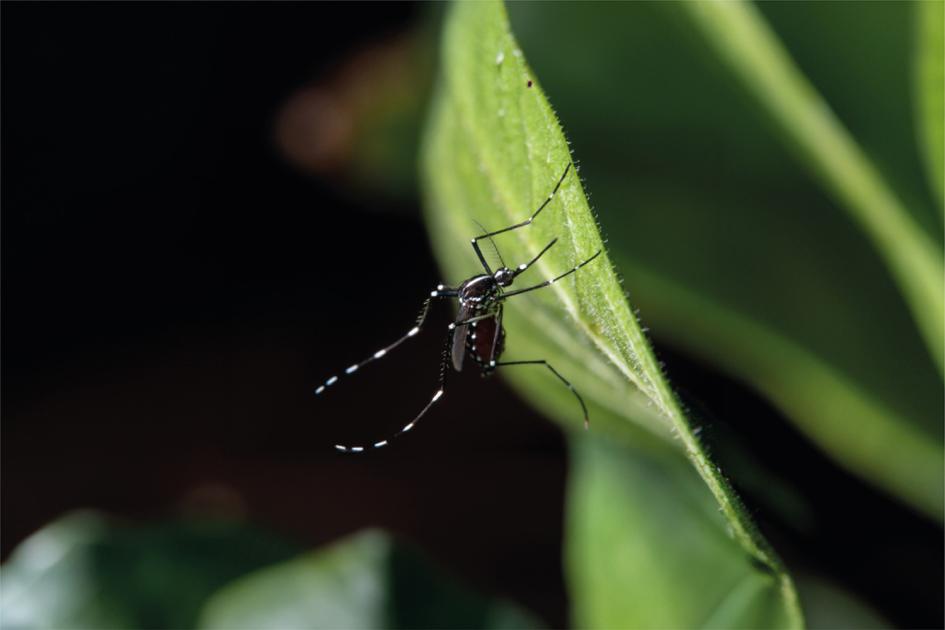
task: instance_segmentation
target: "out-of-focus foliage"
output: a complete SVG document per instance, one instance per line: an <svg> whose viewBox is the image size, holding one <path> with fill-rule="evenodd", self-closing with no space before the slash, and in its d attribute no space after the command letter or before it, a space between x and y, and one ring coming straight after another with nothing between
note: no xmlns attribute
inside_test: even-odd
<svg viewBox="0 0 945 630"><path fill-rule="evenodd" d="M790 627L791 619L777 588L777 576L753 564L726 530L717 509L682 459L631 448L620 449L597 435L572 439L572 470L569 482L567 564L576 628L677 628Z"/></svg>
<svg viewBox="0 0 945 630"><path fill-rule="evenodd" d="M363 201L376 197L387 199L413 199L416 195L415 175L417 139L421 124L420 112L428 99L432 60L428 54L434 35L422 27L364 48L339 65L330 76L296 91L287 101L277 116L276 139L284 156L298 168L315 173L339 184L341 189Z"/></svg>
<svg viewBox="0 0 945 630"><path fill-rule="evenodd" d="M698 355L761 391L838 462L934 517L943 518L942 378L883 259L822 185L783 123L772 124L774 113L736 78L706 42L703 27L678 5L640 3L527 5L510 6L513 25L571 135L614 259L632 299L657 335ZM941 212L925 177L916 137L940 147L941 135L928 137L915 119L911 87L914 27L940 33L942 24L915 20L913 3L766 3L759 7L799 66L848 129L908 211L908 218L941 249Z"/></svg>
<svg viewBox="0 0 945 630"><path fill-rule="evenodd" d="M713 503L682 457L660 457L649 450L631 447L620 448L593 434L572 440L572 474L569 480L568 543L566 554L576 627L599 628L634 627L700 628L777 627L786 625L785 611L776 594L774 575L757 570L746 556L739 554ZM878 628L890 625L874 612L836 586L801 574L796 579L808 628Z"/></svg>
<svg viewBox="0 0 945 630"><path fill-rule="evenodd" d="M224 522L195 522L137 528L111 524L98 514L83 511L60 519L31 536L15 550L0 572L0 624L5 630L49 628L99 628L194 628L204 600L224 584L258 567L285 560L299 551L294 545L252 529Z"/></svg>
<svg viewBox="0 0 945 630"><path fill-rule="evenodd" d="M210 600L203 617L201 627L222 629L391 628L539 628L542 624L518 607L501 601L491 601L465 590L439 574L417 554L394 544L390 537L378 530L359 534L330 547L254 573L224 589Z"/></svg>
<svg viewBox="0 0 945 630"><path fill-rule="evenodd" d="M214 628L536 628L542 625L536 618L512 604L483 597L451 581L417 553L398 544L383 532L369 531L338 542L320 551L300 555L298 546L240 524L221 522L191 522L145 527L112 524L98 514L83 511L56 521L20 544L0 573L0 626L8 630L48 628L128 629L209 627Z"/></svg>
<svg viewBox="0 0 945 630"><path fill-rule="evenodd" d="M923 230L866 155L789 56L758 10L746 2L684 4L686 15L698 29L713 54L747 91L792 146L799 157L798 161L818 182L870 241L896 283L933 359L943 370L945 347L945 273L942 268L941 234L930 235Z"/></svg>
<svg viewBox="0 0 945 630"><path fill-rule="evenodd" d="M914 21L915 43L914 75L918 141L923 150L928 177L934 191L939 210L945 220L945 132L945 26L945 2L937 1L917 2Z"/></svg>

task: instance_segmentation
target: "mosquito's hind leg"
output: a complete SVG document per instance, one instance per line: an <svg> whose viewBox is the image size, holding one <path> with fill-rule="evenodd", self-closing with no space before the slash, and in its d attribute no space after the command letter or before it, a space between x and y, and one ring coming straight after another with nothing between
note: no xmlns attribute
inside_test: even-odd
<svg viewBox="0 0 945 630"><path fill-rule="evenodd" d="M571 168L570 161L552 191L535 212L527 219L517 224L491 232L487 232L472 239L471 243L484 269L488 274L492 275L493 271L489 266L484 257L477 242L482 239L487 238L513 230L530 225L539 214L550 202L558 191L560 187Z"/></svg>
<svg viewBox="0 0 945 630"><path fill-rule="evenodd" d="M394 439L410 431L427 412L444 394L447 374L449 367L450 353L452 342L452 331L447 336L446 343L442 351L437 389L431 399L413 419L390 437L376 442L368 446L348 446L335 444L335 448L339 451L347 453L357 453L386 446Z"/></svg>
<svg viewBox="0 0 945 630"><path fill-rule="evenodd" d="M432 300L450 298L457 296L457 290L439 284L424 302L415 324L407 333L392 343L382 348L361 362L353 364L343 371L346 376L354 373L365 365L383 357L402 343L420 332L426 320ZM314 390L318 396L340 379L337 375L333 375L321 385Z"/></svg>
<svg viewBox="0 0 945 630"><path fill-rule="evenodd" d="M570 382L566 379L545 360L531 360L529 361L494 362L490 367L494 368L521 365L543 365L548 369L572 392L579 402L583 412L585 430L589 425L589 415L585 403L580 395Z"/></svg>

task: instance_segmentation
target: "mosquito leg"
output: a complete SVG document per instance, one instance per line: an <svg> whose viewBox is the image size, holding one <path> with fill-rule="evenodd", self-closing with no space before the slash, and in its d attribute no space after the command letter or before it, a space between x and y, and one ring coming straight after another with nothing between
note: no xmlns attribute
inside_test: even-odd
<svg viewBox="0 0 945 630"><path fill-rule="evenodd" d="M382 348L369 357L362 361L354 364L345 369L344 374L351 375L367 364L383 357L402 343L420 332L428 314L431 303L434 299L443 299L457 296L457 290L439 284L424 302L414 327L401 337L392 343ZM340 379L335 375L326 380L323 384L315 389L315 395L322 394L326 389L334 384Z"/></svg>
<svg viewBox="0 0 945 630"><path fill-rule="evenodd" d="M543 365L548 369L574 394L581 406L584 416L584 425L586 430L589 425L589 416L587 408L582 398L570 382L566 379L545 360L530 360L527 361L493 362L489 363L491 368L521 365Z"/></svg>
<svg viewBox="0 0 945 630"><path fill-rule="evenodd" d="M552 279L543 282L537 285L513 291L506 292L499 297L499 299L505 299L509 297L545 287L550 285L575 272L592 261L600 255L603 250L599 250L595 254L588 259L577 265L573 268L562 274Z"/></svg>
<svg viewBox="0 0 945 630"><path fill-rule="evenodd" d="M513 279L525 271L540 259L540 257L550 249L559 239L555 238L538 253L532 260L527 263L520 264L518 267L513 270L512 275Z"/></svg>
<svg viewBox="0 0 945 630"><path fill-rule="evenodd" d="M493 317L495 316L495 312L491 312L473 317L467 319L454 322L449 325L449 330L453 330L458 327L468 325L475 322Z"/></svg>
<svg viewBox="0 0 945 630"><path fill-rule="evenodd" d="M358 453L367 450L377 449L386 446L393 440L410 431L427 412L444 394L446 381L449 365L452 334L448 334L441 356L440 369L437 389L431 399L411 421L388 438L374 443L368 446L355 446L335 445L336 450L347 453Z"/></svg>
<svg viewBox="0 0 945 630"><path fill-rule="evenodd" d="M550 202L558 191L569 171L571 167L570 161L552 191L535 212L526 220L505 228L491 232L487 232L472 239L471 243L484 269L491 276L493 272L486 261L482 253L478 244L479 240L492 237L509 231L530 225L539 214Z"/></svg>

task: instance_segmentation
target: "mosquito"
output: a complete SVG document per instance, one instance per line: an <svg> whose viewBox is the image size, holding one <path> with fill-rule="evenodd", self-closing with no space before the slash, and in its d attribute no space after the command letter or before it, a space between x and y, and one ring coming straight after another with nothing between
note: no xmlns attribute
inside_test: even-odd
<svg viewBox="0 0 945 630"><path fill-rule="evenodd" d="M559 239L554 239L529 261L510 269L499 256L502 266L493 271L480 249L479 241L529 226L553 199L570 171L570 162L546 199L528 218L519 223L491 232L485 231L471 240L471 244L485 272L467 279L455 289L439 284L425 300L415 324L406 334L362 361L344 369L344 375L351 375L370 363L382 358L421 331L433 300L458 299L459 306L457 318L448 327L448 333L441 357L437 389L430 400L412 420L389 437L366 446L334 445L337 450L347 453L355 453L385 447L393 440L413 429L435 403L444 395L446 382L450 367L458 372L462 370L466 357L471 358L483 376L490 376L497 368L516 366L544 366L573 393L582 409L586 429L589 423L589 416L584 400L569 381L544 359L511 361L499 361L504 349L505 331L502 322L504 301L512 297L549 286L577 271L601 255L601 250L562 274L529 287L507 291L517 277L534 265ZM340 379L335 374L314 390L319 396Z"/></svg>

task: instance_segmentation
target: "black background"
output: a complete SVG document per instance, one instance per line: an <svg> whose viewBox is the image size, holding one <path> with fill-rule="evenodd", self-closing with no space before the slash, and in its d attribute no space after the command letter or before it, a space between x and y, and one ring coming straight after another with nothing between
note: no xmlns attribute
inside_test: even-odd
<svg viewBox="0 0 945 630"><path fill-rule="evenodd" d="M441 409L395 448L360 459L335 454L330 446L340 440L366 441L389 432L431 395L445 314L439 313L423 336L328 398L314 399L312 386L409 329L424 296L439 279L415 203L355 202L335 182L303 173L281 157L272 133L276 114L295 90L323 77L359 48L425 18L414 4L18 4L2 5L2 342L3 443L2 542L4 558L22 538L69 509L91 507L145 522L194 511L223 510L313 547L365 526L382 525L419 544L448 569L484 591L513 597L556 626L567 624L567 606L560 561L566 454L559 432L520 402L502 383L464 374L452 382ZM734 424L707 421L706 437L725 466L729 443L736 439L774 474L785 477L810 502L816 521L802 532L782 522L746 491L746 499L792 570L816 572L840 581L903 626L935 626L942 622L941 530L834 467L755 395L658 344L670 377L694 406ZM901 571L909 581L888 579Z"/></svg>

